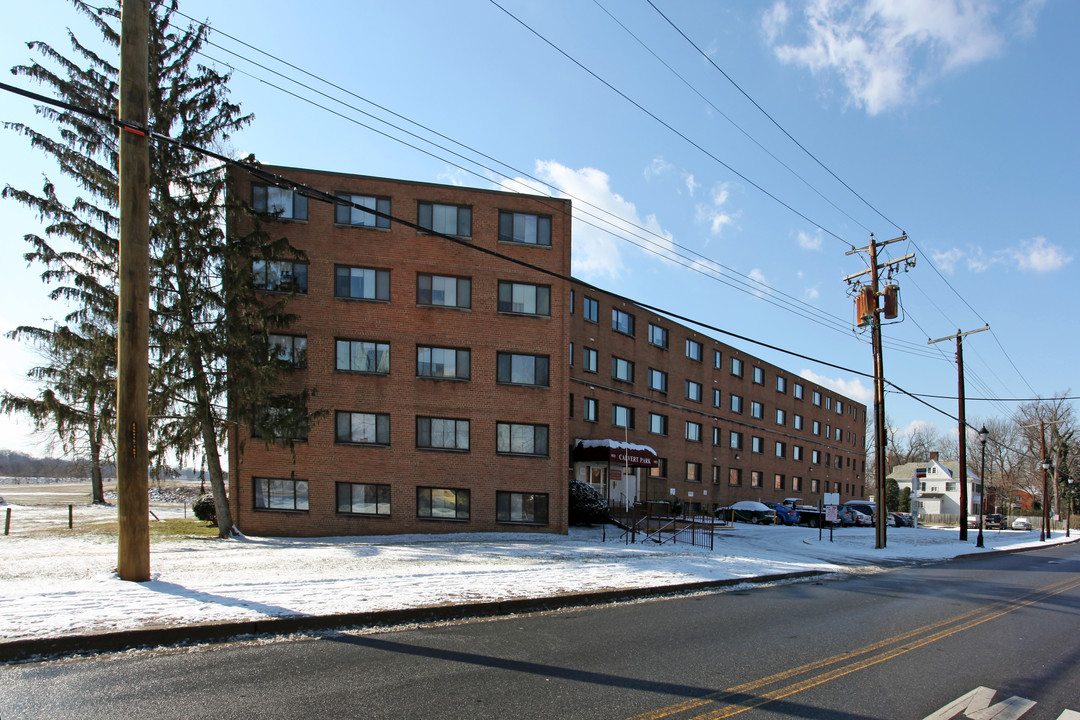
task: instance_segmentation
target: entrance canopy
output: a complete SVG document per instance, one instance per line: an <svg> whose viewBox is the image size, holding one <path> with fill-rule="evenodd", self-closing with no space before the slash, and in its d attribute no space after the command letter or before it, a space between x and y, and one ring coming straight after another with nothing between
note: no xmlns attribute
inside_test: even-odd
<svg viewBox="0 0 1080 720"><path fill-rule="evenodd" d="M572 451L571 462L578 462L599 461L638 467L656 467L660 465L657 453L651 447L610 439L592 439L588 440L578 439Z"/></svg>

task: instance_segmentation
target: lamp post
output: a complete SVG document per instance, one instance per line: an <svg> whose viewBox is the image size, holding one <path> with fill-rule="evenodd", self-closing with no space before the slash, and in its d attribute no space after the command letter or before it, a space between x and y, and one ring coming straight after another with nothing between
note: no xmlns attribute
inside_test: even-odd
<svg viewBox="0 0 1080 720"><path fill-rule="evenodd" d="M1074 479L1070 476L1067 480L1067 504L1066 527L1066 538L1070 537L1071 523L1071 519L1073 504L1073 487Z"/></svg>
<svg viewBox="0 0 1080 720"><path fill-rule="evenodd" d="M1048 497L1047 474L1050 467L1050 463L1049 459L1044 457L1041 464L1042 470L1043 487L1042 500L1042 528L1040 534L1040 542L1045 541L1050 535L1048 524Z"/></svg>
<svg viewBox="0 0 1080 720"><path fill-rule="evenodd" d="M981 465L980 472L981 490L979 500L979 523L976 547L980 548L984 548L983 524L984 526L984 508L986 492L985 465L985 447L989 434L985 424L979 432L979 439L981 450Z"/></svg>

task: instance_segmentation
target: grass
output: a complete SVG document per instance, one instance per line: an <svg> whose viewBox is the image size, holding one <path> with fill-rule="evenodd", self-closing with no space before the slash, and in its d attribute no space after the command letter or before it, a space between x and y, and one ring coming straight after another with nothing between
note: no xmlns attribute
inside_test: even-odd
<svg viewBox="0 0 1080 720"><path fill-rule="evenodd" d="M155 541L196 538L217 538L218 528L193 518L187 519L167 519L162 521L150 520L148 528L151 544ZM76 524L72 530L65 526L38 529L34 534L49 534L62 533L101 536L114 538L118 536L119 526L116 520L104 522Z"/></svg>

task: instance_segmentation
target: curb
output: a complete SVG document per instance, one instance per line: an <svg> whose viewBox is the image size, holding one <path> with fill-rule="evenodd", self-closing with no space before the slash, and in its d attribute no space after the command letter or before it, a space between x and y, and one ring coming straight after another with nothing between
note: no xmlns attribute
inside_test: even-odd
<svg viewBox="0 0 1080 720"><path fill-rule="evenodd" d="M48 638L37 638L0 642L0 664L44 660L52 657L122 651L127 649L224 642L242 636L287 634L359 627L374 627L504 616L607 604L645 598L660 597L747 584L762 584L834 574L826 571L802 571L796 572L653 587L632 588L510 600L316 616L291 616L256 620L176 626L153 627Z"/></svg>

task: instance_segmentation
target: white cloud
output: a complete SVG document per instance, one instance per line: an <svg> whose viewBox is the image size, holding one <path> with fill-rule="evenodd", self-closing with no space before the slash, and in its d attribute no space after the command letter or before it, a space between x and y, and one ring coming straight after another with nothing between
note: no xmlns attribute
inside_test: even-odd
<svg viewBox="0 0 1080 720"><path fill-rule="evenodd" d="M698 220L705 223L709 226L711 234L720 235L725 227L733 223L737 217L737 213L728 212L724 207L730 198L730 192L728 183L721 183L716 185L711 189L709 202L697 205L697 214Z"/></svg>
<svg viewBox="0 0 1080 720"><path fill-rule="evenodd" d="M1072 256L1067 255L1062 247L1049 243L1045 237L1038 237L1030 241L1021 242L1019 246L1004 251L1016 264L1019 269L1025 271L1048 272L1059 270L1072 261Z"/></svg>
<svg viewBox="0 0 1080 720"><path fill-rule="evenodd" d="M820 294L819 290L815 287L810 287L805 290L804 295L808 301L815 301L820 298Z"/></svg>
<svg viewBox="0 0 1080 720"><path fill-rule="evenodd" d="M763 272L758 268L754 268L748 273L747 277L757 285L762 287L760 289L756 288L753 290L755 296L762 297L767 294L771 293L771 288Z"/></svg>
<svg viewBox="0 0 1080 720"><path fill-rule="evenodd" d="M853 103L874 115L909 101L919 88L948 73L985 60L1000 53L1005 43L1005 33L1030 34L1043 0L1026 2L1021 9L1008 14L1009 6L1001 0L974 2L970 0L805 0L797 20L784 2L777 2L762 15L762 32L779 60L807 68L815 73L824 72L837 74ZM801 43L784 43L782 37L793 28L804 36Z"/></svg>
<svg viewBox="0 0 1080 720"><path fill-rule="evenodd" d="M804 231L797 232L797 240L800 247L810 250L820 250L822 245L823 235L820 229L813 234L810 234Z"/></svg>
<svg viewBox="0 0 1080 720"><path fill-rule="evenodd" d="M664 174L672 170L674 166L662 157L657 157L652 160L649 166L646 167L644 174L647 179Z"/></svg>
<svg viewBox="0 0 1080 720"><path fill-rule="evenodd" d="M802 378L831 389L867 406L871 405L873 401L873 395L872 386L866 384L862 378L847 380L820 375L810 370L804 370L799 373Z"/></svg>
<svg viewBox="0 0 1080 720"><path fill-rule="evenodd" d="M572 229L574 241L572 255L572 274L587 281L596 281L603 278L615 280L622 278L627 271L622 252L624 244L620 239L596 226L606 227L613 226L617 234L643 237L662 253L671 250L673 235L664 229L654 214L641 219L635 205L612 190L608 174L595 168L585 168L574 170L554 161L537 161L535 175L541 180L559 189L564 197L571 197L576 211ZM537 192L526 188L536 184L520 179L504 181L500 187L513 192ZM579 217L586 217L589 222L582 222Z"/></svg>
<svg viewBox="0 0 1080 720"><path fill-rule="evenodd" d="M932 260L935 265L944 272L950 274L954 274L956 268L956 264L963 258L964 253L956 247L947 251L932 253Z"/></svg>
<svg viewBox="0 0 1080 720"><path fill-rule="evenodd" d="M693 174L687 173L685 176L685 184L688 191L691 197L693 197L697 188L701 186L697 183Z"/></svg>

